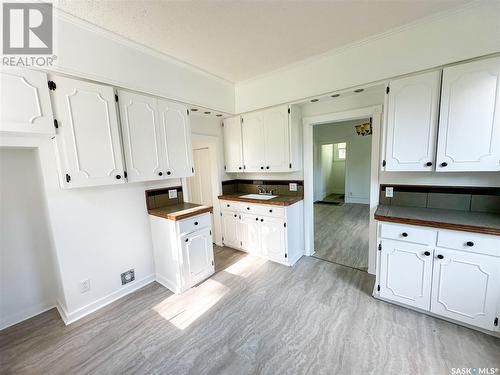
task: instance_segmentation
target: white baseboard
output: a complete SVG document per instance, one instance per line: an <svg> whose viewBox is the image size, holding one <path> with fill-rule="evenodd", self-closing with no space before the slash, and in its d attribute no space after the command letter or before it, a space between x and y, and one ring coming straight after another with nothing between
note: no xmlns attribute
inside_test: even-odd
<svg viewBox="0 0 500 375"><path fill-rule="evenodd" d="M351 197L345 196L345 203L352 203L365 204L369 204L369 198L363 198Z"/></svg>
<svg viewBox="0 0 500 375"><path fill-rule="evenodd" d="M62 319L66 325L70 324L96 311L121 298L137 290L154 281L155 281L155 275L150 275L142 279L137 280L122 288L89 304L74 311L66 311L59 302L57 307Z"/></svg>
<svg viewBox="0 0 500 375"><path fill-rule="evenodd" d="M9 327L40 314L53 308L57 306L52 299L51 301L46 301L31 307L15 313L11 315L6 317L2 317L0 320L0 330L2 330Z"/></svg>
<svg viewBox="0 0 500 375"><path fill-rule="evenodd" d="M156 274L156 281L174 293L179 294L181 293L181 290L176 287L175 283L164 277L158 274Z"/></svg>

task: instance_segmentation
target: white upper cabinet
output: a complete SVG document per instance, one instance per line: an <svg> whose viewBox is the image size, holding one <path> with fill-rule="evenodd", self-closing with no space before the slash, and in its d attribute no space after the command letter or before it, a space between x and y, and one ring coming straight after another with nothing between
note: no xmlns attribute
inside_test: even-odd
<svg viewBox="0 0 500 375"><path fill-rule="evenodd" d="M263 112L264 126L265 156L265 169L269 172L288 172L290 169L290 154L289 131L289 121L288 106L286 105L269 109Z"/></svg>
<svg viewBox="0 0 500 375"><path fill-rule="evenodd" d="M242 138L243 148L244 170L246 172L257 172L265 170L266 145L264 139L264 116L262 112L254 112L242 116L243 121L242 124Z"/></svg>
<svg viewBox="0 0 500 375"><path fill-rule="evenodd" d="M186 105L172 102L158 98L158 108L160 129L162 148L164 152L164 173L169 177L189 177L194 175L194 170L192 154L191 139L188 109Z"/></svg>
<svg viewBox="0 0 500 375"><path fill-rule="evenodd" d="M438 111L441 71L436 71L391 81L389 85L387 100L387 121L385 142L385 171L433 171L436 137L438 122Z"/></svg>
<svg viewBox="0 0 500 375"><path fill-rule="evenodd" d="M57 87L53 92L53 99L55 116L58 122L56 141L63 187L77 187L116 184L124 183L124 171L114 91L112 87L63 77L57 77L56 82Z"/></svg>
<svg viewBox="0 0 500 375"><path fill-rule="evenodd" d="M139 181L145 181L159 179L163 175L162 168L162 157L160 130L158 119L157 102L156 98L149 96L133 93L118 89L120 114L124 151L127 169L127 178L130 182Z"/></svg>
<svg viewBox="0 0 500 375"><path fill-rule="evenodd" d="M236 117L228 118L223 121L224 152L225 156L225 172L243 172L243 149L242 140L241 117L237 115Z"/></svg>
<svg viewBox="0 0 500 375"><path fill-rule="evenodd" d="M444 69L443 75L436 171L500 171L500 58L497 57L454 66Z"/></svg>
<svg viewBox="0 0 500 375"><path fill-rule="evenodd" d="M53 135L55 132L51 103L49 93L47 76L45 73L26 69L8 68L3 68L0 72L0 131L4 132L21 133L44 134Z"/></svg>

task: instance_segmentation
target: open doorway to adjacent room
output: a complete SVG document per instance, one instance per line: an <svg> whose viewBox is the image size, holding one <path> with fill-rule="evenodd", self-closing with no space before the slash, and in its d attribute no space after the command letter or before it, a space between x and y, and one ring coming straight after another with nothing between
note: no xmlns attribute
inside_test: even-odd
<svg viewBox="0 0 500 375"><path fill-rule="evenodd" d="M368 267L369 241L370 188L371 154L371 119L366 119L342 121L314 126L313 133L313 146L314 220L314 241L315 257L366 271Z"/></svg>

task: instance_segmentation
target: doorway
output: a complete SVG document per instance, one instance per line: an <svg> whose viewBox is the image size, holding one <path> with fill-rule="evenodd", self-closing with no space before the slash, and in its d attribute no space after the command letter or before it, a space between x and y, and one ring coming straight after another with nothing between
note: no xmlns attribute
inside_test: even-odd
<svg viewBox="0 0 500 375"><path fill-rule="evenodd" d="M345 169L347 153L347 141L338 143L320 144L318 148L318 159L315 167L320 175L315 187L317 191L316 201L325 204L342 205L345 201Z"/></svg>

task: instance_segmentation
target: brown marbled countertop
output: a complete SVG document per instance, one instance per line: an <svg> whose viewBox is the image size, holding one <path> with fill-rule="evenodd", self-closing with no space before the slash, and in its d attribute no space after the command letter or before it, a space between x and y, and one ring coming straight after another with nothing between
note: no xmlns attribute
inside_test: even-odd
<svg viewBox="0 0 500 375"><path fill-rule="evenodd" d="M282 206L288 206L303 200L303 196L293 196L279 195L276 197L268 200L264 200L247 198L242 198L243 195L247 195L250 193L236 193L234 194L230 194L218 196L219 199L222 200L236 201L249 203Z"/></svg>
<svg viewBox="0 0 500 375"><path fill-rule="evenodd" d="M379 205L375 213L375 220L432 227L496 235L500 235L500 214L442 209Z"/></svg>
<svg viewBox="0 0 500 375"><path fill-rule="evenodd" d="M207 206L184 202L184 203L175 204L153 209L148 210L148 213L151 215L160 217L175 221L180 220L194 216L213 211L213 209L211 206Z"/></svg>

